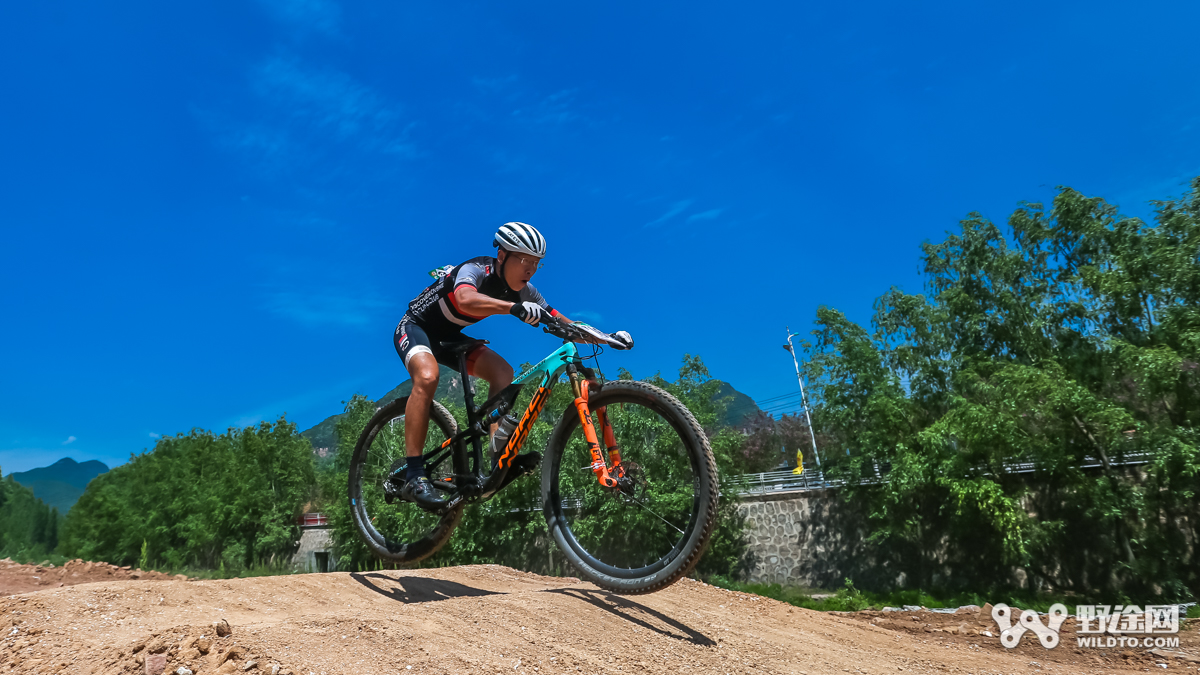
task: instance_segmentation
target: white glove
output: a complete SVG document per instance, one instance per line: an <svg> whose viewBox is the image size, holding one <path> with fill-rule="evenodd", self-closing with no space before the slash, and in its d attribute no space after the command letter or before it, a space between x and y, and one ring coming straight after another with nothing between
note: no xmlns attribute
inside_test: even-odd
<svg viewBox="0 0 1200 675"><path fill-rule="evenodd" d="M540 305L531 301L526 301L522 303L514 303L510 309L510 313L526 323L533 326L537 326L540 322L549 320L552 316Z"/></svg>
<svg viewBox="0 0 1200 675"><path fill-rule="evenodd" d="M623 344L623 349L631 349L634 344L634 340L628 332L624 331L618 331L610 336L615 340Z"/></svg>

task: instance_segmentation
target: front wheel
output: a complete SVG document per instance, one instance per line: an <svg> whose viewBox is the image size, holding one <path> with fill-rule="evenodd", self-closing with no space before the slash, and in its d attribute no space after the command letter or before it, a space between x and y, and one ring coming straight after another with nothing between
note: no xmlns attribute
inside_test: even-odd
<svg viewBox="0 0 1200 675"><path fill-rule="evenodd" d="M374 555L391 563L413 564L433 555L447 542L462 516L462 503L440 515L423 511L417 505L389 497L388 475L405 464L405 411L408 397L402 397L378 410L361 434L354 451L349 470L348 496L353 520L361 539ZM445 407L434 400L431 408L425 445L426 469L431 481L449 483L453 480L455 457L450 447L438 452L446 440L457 435L457 423Z"/></svg>
<svg viewBox="0 0 1200 675"><path fill-rule="evenodd" d="M604 407L619 451L624 479L620 488L601 487L591 468L591 456L575 407L567 408L548 441L542 476L543 508L551 535L565 556L583 577L608 591L631 594L647 593L662 589L688 574L696 566L708 543L716 519L718 495L717 470L707 437L688 409L665 390L643 382L610 381L589 398L592 412ZM591 413L602 446L604 441L596 412ZM605 458L610 448L601 448Z"/></svg>

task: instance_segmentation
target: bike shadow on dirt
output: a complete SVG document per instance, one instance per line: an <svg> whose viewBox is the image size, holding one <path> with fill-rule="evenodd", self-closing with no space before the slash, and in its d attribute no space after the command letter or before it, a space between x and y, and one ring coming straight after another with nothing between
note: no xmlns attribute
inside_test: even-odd
<svg viewBox="0 0 1200 675"><path fill-rule="evenodd" d="M667 637L687 641L700 646L715 646L716 642L702 633L675 619L621 596L604 592L570 588L547 589L541 592L555 593L579 599L639 626Z"/></svg>
<svg viewBox="0 0 1200 675"><path fill-rule="evenodd" d="M408 604L438 601L462 597L473 597L504 594L470 587L456 582L437 579L408 576L393 577L382 573L351 573L350 577L365 587L390 599Z"/></svg>

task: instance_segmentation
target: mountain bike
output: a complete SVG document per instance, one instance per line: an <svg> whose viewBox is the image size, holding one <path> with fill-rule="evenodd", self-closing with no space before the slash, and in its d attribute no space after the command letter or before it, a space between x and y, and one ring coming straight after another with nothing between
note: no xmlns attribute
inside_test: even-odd
<svg viewBox="0 0 1200 675"><path fill-rule="evenodd" d="M466 339L440 344L456 358L465 401L466 425L462 429L447 408L436 401L431 404L429 429L422 455L431 481L447 500L436 513L397 499L398 481L405 473L404 422L407 396L379 408L360 435L350 464L348 496L353 520L362 540L374 555L390 563L410 565L428 558L448 542L467 505L487 501L506 485L505 478L549 398L552 387L566 376L574 399L555 422L545 448L541 469L541 507L554 542L582 578L612 592L632 594L655 592L688 574L697 564L708 543L715 522L718 500L718 476L708 437L687 408L661 387L629 380L603 381L584 361L595 357L604 346L622 349L625 345L586 323L544 322L544 331L564 340L562 347L514 378L514 383L476 407L474 386L467 375L466 355L485 340ZM523 387L536 383L536 389L505 446L494 455L484 452L491 426L511 411ZM594 345L591 356L582 355L576 344Z"/></svg>

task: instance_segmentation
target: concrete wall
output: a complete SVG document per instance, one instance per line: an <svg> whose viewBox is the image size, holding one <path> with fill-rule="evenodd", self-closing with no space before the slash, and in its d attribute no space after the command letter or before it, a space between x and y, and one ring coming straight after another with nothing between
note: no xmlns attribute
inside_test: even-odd
<svg viewBox="0 0 1200 675"><path fill-rule="evenodd" d="M897 543L885 550L866 543L867 529L863 514L845 502L837 491L829 489L745 497L736 506L745 520L748 568L744 580L825 589L838 589L849 576L858 587L872 589L904 587L922 577L931 585L974 586L998 581L1033 590L1072 590L1120 587L1122 565L1127 555L1115 530L1095 531L1081 527L1087 523L1078 519L1078 505L1063 504L1061 495L1034 486L1022 499L1026 511L1032 519L1075 521L1075 528L1042 562L1043 567L1025 569L980 552L992 549L978 540L991 536L988 532L959 532L954 542L945 531L923 554L910 543ZM1161 539L1160 546L1169 551L1178 570L1200 569L1193 561L1200 559L1200 502L1177 512L1161 513L1159 527L1152 532ZM1146 480L1137 469L1123 476L1131 485ZM1198 583L1195 571L1183 575L1182 581L1190 587Z"/></svg>
<svg viewBox="0 0 1200 675"><path fill-rule="evenodd" d="M295 568L302 571L321 572L332 571L333 559L332 551L333 547L333 541L328 527L303 527L301 530L300 545L291 562ZM319 562L322 556L318 556L317 553L323 553L329 562L326 569L322 569Z"/></svg>
<svg viewBox="0 0 1200 675"><path fill-rule="evenodd" d="M860 521L831 490L814 490L768 497L748 497L738 504L739 514L745 518L749 567L745 580L760 583L775 583L816 588L832 588L840 586L847 575L857 579L873 566L862 544L863 534Z"/></svg>

